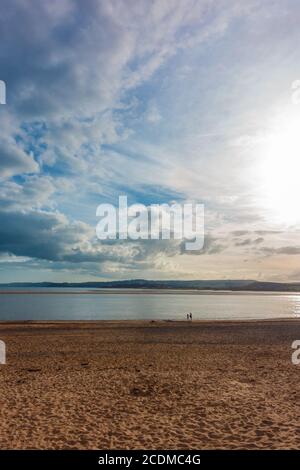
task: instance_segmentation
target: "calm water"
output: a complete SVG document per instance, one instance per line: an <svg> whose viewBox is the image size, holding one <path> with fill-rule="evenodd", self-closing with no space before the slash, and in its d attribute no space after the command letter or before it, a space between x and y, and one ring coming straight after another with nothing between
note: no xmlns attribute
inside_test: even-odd
<svg viewBox="0 0 300 470"><path fill-rule="evenodd" d="M63 294L50 293L50 288L47 293L23 294L0 294L0 320L67 320L72 319L79 320L114 319L176 319L185 320L187 312L193 312L193 319L257 319L290 318L300 317L300 294L241 294L237 293L227 294L203 294L199 295L176 293L169 294L149 293L132 294L127 292L102 294L92 292L76 294L70 289L59 289ZM36 288L36 293L42 290ZM77 293L81 289L76 289Z"/></svg>

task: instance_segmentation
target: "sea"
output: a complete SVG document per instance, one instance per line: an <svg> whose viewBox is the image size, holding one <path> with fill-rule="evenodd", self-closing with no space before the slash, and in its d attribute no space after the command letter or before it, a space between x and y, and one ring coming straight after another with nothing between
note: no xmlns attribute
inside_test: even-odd
<svg viewBox="0 0 300 470"><path fill-rule="evenodd" d="M0 321L45 320L185 320L187 313L192 313L194 320L238 320L261 319L279 319L300 318L300 293L208 292L173 290L117 289L103 289L53 288L21 288L1 288L0 293Z"/></svg>

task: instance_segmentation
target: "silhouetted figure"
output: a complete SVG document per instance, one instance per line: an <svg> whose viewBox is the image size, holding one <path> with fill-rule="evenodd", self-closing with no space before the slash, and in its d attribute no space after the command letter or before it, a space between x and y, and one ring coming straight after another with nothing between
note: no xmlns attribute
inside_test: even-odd
<svg viewBox="0 0 300 470"><path fill-rule="evenodd" d="M189 313L187 313L187 320L189 320Z"/></svg>
<svg viewBox="0 0 300 470"><path fill-rule="evenodd" d="M192 313L190 311L189 317L192 322Z"/></svg>

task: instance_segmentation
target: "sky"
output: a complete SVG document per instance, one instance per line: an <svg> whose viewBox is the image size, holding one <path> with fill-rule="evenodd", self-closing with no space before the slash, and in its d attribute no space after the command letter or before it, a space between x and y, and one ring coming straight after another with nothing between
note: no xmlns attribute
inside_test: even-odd
<svg viewBox="0 0 300 470"><path fill-rule="evenodd" d="M300 172L300 3L296 0L238 0L26 0L2 0L0 6L0 79L6 83L6 104L0 104L0 282L29 281L78 281L143 278L152 279L251 279L275 281L300 281L300 221L298 176ZM205 205L205 241L202 251L185 252L179 240L98 240L96 236L96 207L103 203L118 204L119 195L127 195L129 203L153 204L194 202Z"/></svg>

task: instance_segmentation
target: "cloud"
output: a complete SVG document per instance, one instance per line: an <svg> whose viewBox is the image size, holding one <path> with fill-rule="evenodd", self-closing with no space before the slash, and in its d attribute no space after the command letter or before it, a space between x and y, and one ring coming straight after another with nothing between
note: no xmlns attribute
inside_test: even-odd
<svg viewBox="0 0 300 470"><path fill-rule="evenodd" d="M0 243L1 251L14 254L14 255L51 260L59 260L65 255L66 251L72 250L72 247L83 241L86 232L84 224L68 224L66 218L62 214L40 211L19 212L11 211L7 212L1 211Z"/></svg>
<svg viewBox="0 0 300 470"><path fill-rule="evenodd" d="M50 177L43 175L32 175L30 176L24 176L21 183L18 183L14 181L3 181L0 187L0 204L5 211L20 209L25 209L40 208L50 206L53 204L50 200L56 189L54 182Z"/></svg>
<svg viewBox="0 0 300 470"><path fill-rule="evenodd" d="M31 259L51 262L53 269L72 265L80 270L80 265L97 264L99 273L103 270L103 266L109 264L122 269L137 269L162 265L168 258L180 253L179 242L172 240L150 241L142 240L138 241L126 240L105 241L101 242L96 239L94 228L79 221L69 221L62 213L41 210L17 211L12 209L8 211L1 210L0 217L2 222L0 228L0 253L7 258L16 260Z"/></svg>
<svg viewBox="0 0 300 470"><path fill-rule="evenodd" d="M226 249L227 245L224 244L224 240L220 242L221 238L212 236L211 234L206 234L204 238L204 244L202 250L186 251L185 246L186 242L184 241L180 243L181 250L181 254L190 255L214 255L220 253Z"/></svg>
<svg viewBox="0 0 300 470"><path fill-rule="evenodd" d="M161 121L162 117L160 113L157 105L153 102L151 102L150 104L149 102L145 115L145 120L151 124L156 124Z"/></svg>
<svg viewBox="0 0 300 470"><path fill-rule="evenodd" d="M37 163L34 159L32 155L27 154L13 139L6 138L1 138L0 147L0 177L8 177L19 174L30 173L35 173L39 171L39 167Z"/></svg>
<svg viewBox="0 0 300 470"><path fill-rule="evenodd" d="M54 2L49 5L33 0L29 7L21 2L4 0L3 8L5 12L0 21L1 25L3 50L1 56L1 62L10 93L10 102L17 111L27 118L68 117L91 115L120 104L121 94L151 77L162 64L179 49L190 47L192 38L198 42L224 31L234 16L242 14L237 8L238 1L228 8L223 0L223 9L212 5L210 1L196 3L191 0L184 2L176 0L160 1L114 1L100 2L96 0L87 0L83 8L81 0ZM13 27L15 35L10 35Z"/></svg>
<svg viewBox="0 0 300 470"><path fill-rule="evenodd" d="M93 165L99 164L99 152L95 152L95 156L89 155L87 146L93 147L117 141L128 131L121 118L126 108L126 94L149 79L173 56L179 51L223 33L233 18L243 14L236 1L230 7L222 0L222 7L213 5L209 0L199 3L189 0L183 2L176 0L160 1L113 1L101 2L94 0L87 0L83 7L82 2L65 0L52 2L50 6L44 2L33 0L29 6L17 1L4 0L3 9L5 13L0 19L2 50L0 58L0 67L8 88L8 108L15 118L15 131L21 132L22 123L39 122L45 124L39 135L31 135L31 145L38 141L43 146L44 162L52 165L59 161L76 170L88 173ZM150 123L158 122L160 115L156 105L149 101L147 118ZM36 167L27 158L27 165L17 165L14 170L22 173L36 171ZM9 171L4 169L8 165L7 158L2 161L4 175L10 175Z"/></svg>
<svg viewBox="0 0 300 470"><path fill-rule="evenodd" d="M248 238L241 240L239 240L235 242L235 246L239 247L240 246L244 246L257 245L263 242L264 240L264 238L262 237L257 237L259 238L252 239Z"/></svg>
<svg viewBox="0 0 300 470"><path fill-rule="evenodd" d="M300 253L300 246L284 246L277 248L271 247L267 247L265 246L260 249L261 253L267 256L280 255L299 255Z"/></svg>

